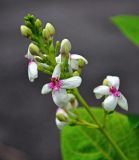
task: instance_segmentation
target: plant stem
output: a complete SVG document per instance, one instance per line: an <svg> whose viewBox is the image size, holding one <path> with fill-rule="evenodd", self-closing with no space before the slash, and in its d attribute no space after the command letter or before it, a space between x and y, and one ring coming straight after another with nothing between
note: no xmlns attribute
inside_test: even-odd
<svg viewBox="0 0 139 160"><path fill-rule="evenodd" d="M84 120L81 120L76 122L78 123L76 124L80 125L85 126L89 128L94 128L98 129L99 128L98 125L94 124L92 124Z"/></svg>
<svg viewBox="0 0 139 160"><path fill-rule="evenodd" d="M78 90L79 89L74 89L74 93L75 95L85 108L90 116L95 122L99 127L100 132L102 133L111 144L116 151L119 156L120 158L121 156L121 160L128 160L124 153L122 151L112 138L109 134L97 119L91 110L91 109L87 103L84 99L80 94Z"/></svg>
<svg viewBox="0 0 139 160"><path fill-rule="evenodd" d="M103 124L103 128L106 128L106 121L108 114L108 113L104 111Z"/></svg>

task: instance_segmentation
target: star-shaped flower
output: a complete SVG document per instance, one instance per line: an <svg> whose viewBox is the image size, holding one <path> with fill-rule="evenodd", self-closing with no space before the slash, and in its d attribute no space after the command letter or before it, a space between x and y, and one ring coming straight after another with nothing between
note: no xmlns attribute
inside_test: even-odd
<svg viewBox="0 0 139 160"><path fill-rule="evenodd" d="M105 110L109 112L114 110L116 108L117 104L123 109L126 110L128 110L128 103L126 99L123 94L119 91L120 81L119 77L115 76L107 76L105 80L105 83L106 81L107 85L101 85L95 88L94 91L95 94L97 99L99 99L103 97L101 96L105 96L105 100L103 101L102 106L103 106Z"/></svg>
<svg viewBox="0 0 139 160"><path fill-rule="evenodd" d="M67 93L66 89L72 89L76 88L80 86L82 80L81 77L77 76L72 77L67 79L60 79L61 69L60 64L57 64L54 70L52 75L51 82L46 84L42 87L42 91L41 92L42 94L46 94L50 92L51 91L52 91L52 95L54 103L58 106L63 107L67 105L69 101L69 97Z"/></svg>

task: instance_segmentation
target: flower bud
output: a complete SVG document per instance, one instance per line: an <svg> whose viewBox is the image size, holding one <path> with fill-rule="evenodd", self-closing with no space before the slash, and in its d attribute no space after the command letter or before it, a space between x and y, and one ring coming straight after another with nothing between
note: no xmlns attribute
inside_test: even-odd
<svg viewBox="0 0 139 160"><path fill-rule="evenodd" d="M40 19L37 19L35 22L35 26L39 28L42 27L42 23Z"/></svg>
<svg viewBox="0 0 139 160"><path fill-rule="evenodd" d="M37 64L39 69L41 68L44 69L42 68L48 69L49 65L48 65L45 63L38 62Z"/></svg>
<svg viewBox="0 0 139 160"><path fill-rule="evenodd" d="M34 59L38 62L42 63L43 61L43 59L42 58L38 56L34 56Z"/></svg>
<svg viewBox="0 0 139 160"><path fill-rule="evenodd" d="M47 40L51 37L50 33L47 29L43 29L42 33L43 37Z"/></svg>
<svg viewBox="0 0 139 160"><path fill-rule="evenodd" d="M85 65L85 63L83 59L79 59L78 62L78 64L79 68L83 68Z"/></svg>
<svg viewBox="0 0 139 160"><path fill-rule="evenodd" d="M103 80L103 85L108 86L108 80L106 79Z"/></svg>
<svg viewBox="0 0 139 160"><path fill-rule="evenodd" d="M73 74L73 76L79 76L81 74L77 71L76 70Z"/></svg>
<svg viewBox="0 0 139 160"><path fill-rule="evenodd" d="M76 108L77 108L78 104L78 102L76 98L73 94L68 94L69 100L69 102L65 108L68 110L70 110Z"/></svg>
<svg viewBox="0 0 139 160"><path fill-rule="evenodd" d="M29 50L32 55L35 55L39 53L39 49L38 46L34 45L36 44L31 43L29 46Z"/></svg>
<svg viewBox="0 0 139 160"><path fill-rule="evenodd" d="M21 34L26 37L31 37L32 36L32 32L31 29L30 29L24 25L21 25L20 30L21 30Z"/></svg>
<svg viewBox="0 0 139 160"><path fill-rule="evenodd" d="M59 108L56 113L56 124L59 129L61 129L67 124L68 120L68 115L67 114L63 109Z"/></svg>
<svg viewBox="0 0 139 160"><path fill-rule="evenodd" d="M71 44L69 40L68 39L64 39L63 41L62 39L60 51L61 53L65 53L65 54L70 52L71 50Z"/></svg>
<svg viewBox="0 0 139 160"><path fill-rule="evenodd" d="M55 49L56 55L59 51L60 47L60 42L58 41L56 41Z"/></svg>
<svg viewBox="0 0 139 160"><path fill-rule="evenodd" d="M47 29L49 33L52 37L55 33L55 29L54 27L51 23L47 23L45 27L46 31Z"/></svg>
<svg viewBox="0 0 139 160"><path fill-rule="evenodd" d="M62 122L66 122L67 121L67 117L63 114L61 113L57 113L56 116L57 119Z"/></svg>

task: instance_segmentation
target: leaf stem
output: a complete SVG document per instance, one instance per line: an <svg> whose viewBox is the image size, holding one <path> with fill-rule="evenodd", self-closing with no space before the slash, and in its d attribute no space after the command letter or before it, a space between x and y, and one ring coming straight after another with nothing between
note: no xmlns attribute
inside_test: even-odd
<svg viewBox="0 0 139 160"><path fill-rule="evenodd" d="M122 151L116 143L105 129L97 119L91 110L89 106L82 96L80 94L78 90L79 89L74 89L74 93L75 95L85 108L90 116L95 122L99 127L100 132L102 133L111 144L116 151L119 156L121 159L122 160L128 160L124 153Z"/></svg>

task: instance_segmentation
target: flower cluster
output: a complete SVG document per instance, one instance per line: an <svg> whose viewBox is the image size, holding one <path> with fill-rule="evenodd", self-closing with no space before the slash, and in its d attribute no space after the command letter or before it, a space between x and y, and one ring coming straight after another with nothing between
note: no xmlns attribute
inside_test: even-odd
<svg viewBox="0 0 139 160"><path fill-rule="evenodd" d="M52 98L54 102L58 107L56 114L56 122L57 126L61 129L66 124L70 121L70 117L74 116L72 109L78 107L78 102L73 92L73 90L80 86L82 81L81 74L83 67L89 62L83 56L76 54L71 54L71 42L67 39L62 40L62 42L56 41L54 44L53 37L55 33L55 27L50 23L46 24L44 29L40 20L35 18L32 14L25 17L25 25L21 25L21 31L22 35L32 40L33 43L29 45L27 54L25 56L28 60L28 77L30 82L34 82L35 79L38 78L38 71L40 71L51 75L50 82L43 85L41 92L42 94L46 94L52 91ZM118 77L112 76L107 76L102 85L94 89L95 96L99 99L105 96L105 100L102 104L103 108L108 112L114 111L117 104L123 109L128 110L128 104L126 99L123 95L119 90L120 81Z"/></svg>
<svg viewBox="0 0 139 160"><path fill-rule="evenodd" d="M57 41L55 46L54 47L53 37L55 33L55 29L53 25L51 23L47 23L44 29L42 27L41 21L33 16L32 15L28 15L25 19L25 24L27 25L22 25L21 28L21 32L25 37L29 37L34 42L29 45L27 54L25 56L28 60L28 77L30 81L30 82L34 82L35 79L38 78L38 71L41 71L47 73L51 75L50 82L43 85L41 92L42 94L46 94L50 92L52 92L52 98L54 102L58 107L58 109L56 113L56 123L59 128L62 128L59 126L65 124L65 119L63 120L61 119L59 115L63 114L66 119L67 122L69 112L71 109L77 107L78 103L75 97L72 93L70 93L72 89L79 87L82 81L82 79L80 75L83 68L85 64L88 64L88 62L83 56L76 54L71 54L71 44L69 40L67 39L62 40L62 42ZM37 33L32 30L33 26L36 29Z"/></svg>

